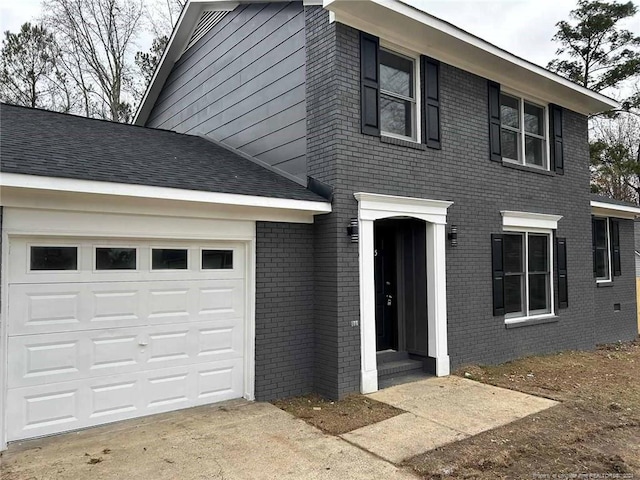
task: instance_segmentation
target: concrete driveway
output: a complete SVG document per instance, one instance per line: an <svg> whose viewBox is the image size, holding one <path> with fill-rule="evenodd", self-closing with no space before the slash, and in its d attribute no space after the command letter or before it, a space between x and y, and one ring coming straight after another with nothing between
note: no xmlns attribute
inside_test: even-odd
<svg viewBox="0 0 640 480"><path fill-rule="evenodd" d="M324 434L312 426L269 404L235 401L221 405L202 407L130 421L18 444L12 444L1 460L0 473L1 480L104 479L184 480L283 479L363 479L416 479L413 475L339 438Z"/></svg>
<svg viewBox="0 0 640 480"><path fill-rule="evenodd" d="M0 458L0 476L1 480L88 479L212 480L257 479L363 479L415 479L412 473L397 467L406 459L429 450L502 425L553 406L556 402L451 376L424 380L382 390L369 396L397 407L407 412L390 419L349 432L339 437L328 435L270 404L239 401L185 410L12 445Z"/></svg>

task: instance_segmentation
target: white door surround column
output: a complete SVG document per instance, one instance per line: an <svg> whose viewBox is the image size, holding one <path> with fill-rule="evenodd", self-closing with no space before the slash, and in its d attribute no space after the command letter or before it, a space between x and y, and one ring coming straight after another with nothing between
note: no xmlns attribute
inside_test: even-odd
<svg viewBox="0 0 640 480"><path fill-rule="evenodd" d="M378 390L376 342L374 258L374 221L380 219L398 217L409 217L427 221L426 230L427 291L428 311L428 356L435 359L437 376L449 376L450 366L447 345L446 267L445 257L446 239L446 219L447 209L454 202L366 193L354 193L359 203L359 265L360 299L361 363L361 393L370 393Z"/></svg>

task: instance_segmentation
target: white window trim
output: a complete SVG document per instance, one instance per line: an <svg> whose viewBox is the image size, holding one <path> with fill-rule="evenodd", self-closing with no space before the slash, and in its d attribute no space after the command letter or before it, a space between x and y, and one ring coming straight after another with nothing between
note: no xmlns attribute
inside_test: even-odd
<svg viewBox="0 0 640 480"><path fill-rule="evenodd" d="M546 171L550 171L550 164L549 113L549 107L548 102L529 96L525 95L518 91L502 87L500 93L509 96L518 100L519 110L519 123L520 127L517 131L519 136L519 154L522 160L512 159L503 156L503 161L509 163ZM544 147L543 151L544 157L544 166L539 166L532 164L527 164L525 151L526 135L524 128L524 102L526 102L543 109L544 123L543 128L544 136L537 136L533 134L528 134L544 140ZM506 129L514 132L517 130L511 127L506 127ZM505 127L501 124L501 129Z"/></svg>
<svg viewBox="0 0 640 480"><path fill-rule="evenodd" d="M395 55L407 58L413 62L414 66L414 76L413 81L414 85L415 105L414 117L415 129L415 138L400 135L389 132L385 132L382 127L380 132L382 136L406 141L419 144L421 143L421 121L422 113L420 71L420 55L414 52L391 43L387 42L381 40L379 48ZM380 84L380 94L384 92ZM405 98L391 94L390 95L399 98Z"/></svg>
<svg viewBox="0 0 640 480"><path fill-rule="evenodd" d="M596 283L599 284L611 283L613 281L612 268L611 242L610 233L610 217L594 216L594 219L601 220L605 220L606 230L606 240L607 262L607 269L608 277L596 277Z"/></svg>
<svg viewBox="0 0 640 480"><path fill-rule="evenodd" d="M508 227L503 229L506 234L522 234L523 238L524 260L524 277L525 281L524 312L509 314L505 314L505 324L513 324L525 322L531 320L538 320L556 317L555 310L554 267L553 230L549 229L532 228L528 229L524 228L519 229ZM549 311L537 314L531 314L529 310L529 269L528 265L529 251L528 238L530 234L538 235L542 234L547 235L548 240L549 262L549 299L550 307Z"/></svg>
<svg viewBox="0 0 640 480"><path fill-rule="evenodd" d="M238 253L236 248L230 247L217 246L215 247L199 247L198 264L198 268L200 272L233 272L237 270L237 264L236 260ZM203 257L204 250L209 251L232 251L232 268L228 269L207 269L202 267Z"/></svg>
<svg viewBox="0 0 640 480"><path fill-rule="evenodd" d="M81 246L75 242L66 244L58 242L45 243L35 242L27 242L26 268L26 272L28 275L47 274L62 274L60 275L72 274L80 272L82 267L81 262ZM62 270L35 270L31 269L31 251L32 247L57 248L72 247L76 249L76 269L72 270L68 269Z"/></svg>
<svg viewBox="0 0 640 480"><path fill-rule="evenodd" d="M110 274L119 273L121 274L130 272L131 273L136 273L140 272L140 257L141 253L139 247L131 244L123 245L96 244L91 246L92 252L91 254L92 258L92 273L103 273ZM126 249L135 249L136 253L136 269L97 269L97 248Z"/></svg>
<svg viewBox="0 0 640 480"><path fill-rule="evenodd" d="M559 215L503 210L501 213L503 221L503 232L507 233L540 234L547 234L549 239L550 311L545 313L535 315L505 316L505 324L516 324L526 322L530 320L542 320L556 317L555 293L554 288L554 250L553 245L554 231L557 230L558 223L563 217ZM528 242L525 234L525 280L526 284L525 301L526 313L529 307L528 269Z"/></svg>
<svg viewBox="0 0 640 480"><path fill-rule="evenodd" d="M191 248L184 246L165 246L149 245L149 272L183 272L191 270ZM153 252L155 249L164 250L186 250L187 254L186 268L176 269L157 269L153 268Z"/></svg>

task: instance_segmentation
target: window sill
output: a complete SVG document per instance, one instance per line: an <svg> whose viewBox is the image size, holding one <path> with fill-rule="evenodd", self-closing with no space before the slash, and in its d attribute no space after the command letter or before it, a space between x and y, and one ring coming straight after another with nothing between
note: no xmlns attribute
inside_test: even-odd
<svg viewBox="0 0 640 480"><path fill-rule="evenodd" d="M554 323L559 321L559 317L554 314L550 314L546 315L542 315L533 317L526 317L514 319L509 319L505 320L505 328L509 329L522 327L543 324L550 323Z"/></svg>
<svg viewBox="0 0 640 480"><path fill-rule="evenodd" d="M517 170L529 172L538 174L546 176L556 176L555 172L550 171L528 166L515 163L512 163L508 161L503 160L501 164L505 167L510 168Z"/></svg>
<svg viewBox="0 0 640 480"><path fill-rule="evenodd" d="M614 286L614 285L613 281L609 280L605 281L598 281L596 282L597 288L609 288Z"/></svg>
<svg viewBox="0 0 640 480"><path fill-rule="evenodd" d="M401 146L418 150L424 151L427 147L423 144L414 141L401 139L389 136L382 134L380 138L382 143L384 143Z"/></svg>

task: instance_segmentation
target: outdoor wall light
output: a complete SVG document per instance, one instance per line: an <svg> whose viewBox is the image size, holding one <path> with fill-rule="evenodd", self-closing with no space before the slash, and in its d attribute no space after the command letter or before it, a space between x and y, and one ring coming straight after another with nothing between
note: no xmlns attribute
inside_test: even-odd
<svg viewBox="0 0 640 480"><path fill-rule="evenodd" d="M452 247L457 247L458 245L458 229L457 225L451 225L450 230L448 236L448 238Z"/></svg>
<svg viewBox="0 0 640 480"><path fill-rule="evenodd" d="M354 243L358 243L359 239L359 228L358 219L356 218L351 218L350 221L349 225L347 227L347 233L351 238L351 242Z"/></svg>

